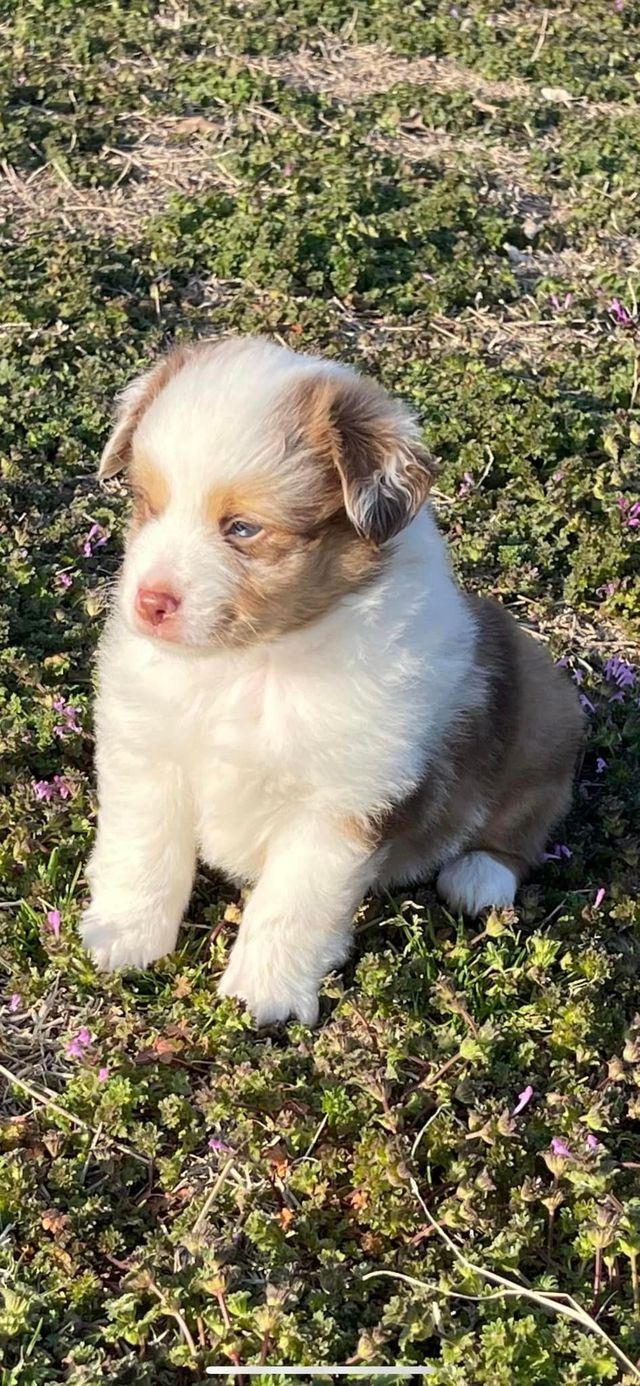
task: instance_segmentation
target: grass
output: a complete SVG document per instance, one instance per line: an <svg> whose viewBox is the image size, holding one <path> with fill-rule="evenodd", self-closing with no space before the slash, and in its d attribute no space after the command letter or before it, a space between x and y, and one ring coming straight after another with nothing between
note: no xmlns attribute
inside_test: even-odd
<svg viewBox="0 0 640 1386"><path fill-rule="evenodd" d="M1 99L0 422L0 890L3 1120L0 1130L0 1356L3 1386L202 1381L206 1365L429 1364L441 1386L549 1386L640 1379L640 1331L640 949L639 860L640 710L635 670L640 632L640 414L638 348L638 11L632 2L535 5L344 3L98 4L44 6L30 0L0 4L6 52ZM91 662L122 540L128 498L117 481L100 491L93 476L114 392L167 342L222 331L256 331L354 362L412 401L443 464L435 501L459 574L469 587L496 594L566 662L587 702L592 730L574 811L548 861L509 911L473 926L448 916L427 885L412 897L368 901L359 916L352 962L324 986L321 1025L257 1032L235 1003L215 1001L215 984L238 926L238 901L224 883L200 874L178 952L146 973L100 979L76 941L85 861L94 829ZM605 1339L528 1298L498 1294L486 1274L518 1283L531 1295L567 1294L596 1319Z"/></svg>

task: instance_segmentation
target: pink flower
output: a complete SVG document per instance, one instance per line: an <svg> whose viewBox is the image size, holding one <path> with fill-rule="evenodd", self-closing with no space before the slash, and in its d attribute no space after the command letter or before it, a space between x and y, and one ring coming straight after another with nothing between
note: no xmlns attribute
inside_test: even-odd
<svg viewBox="0 0 640 1386"><path fill-rule="evenodd" d="M98 1070L98 1074L97 1074L99 1081L103 1082L108 1080L109 1076L109 1070L108 1066L101 1066Z"/></svg>
<svg viewBox="0 0 640 1386"><path fill-rule="evenodd" d="M586 1140L586 1144L589 1150L594 1151L600 1147L600 1143L597 1139L593 1134L588 1134Z"/></svg>
<svg viewBox="0 0 640 1386"><path fill-rule="evenodd" d="M460 485L458 491L458 497L464 497L474 488L475 484L474 478L468 470L463 475L463 481Z"/></svg>
<svg viewBox="0 0 640 1386"><path fill-rule="evenodd" d="M596 595L602 598L613 595L619 587L619 580L612 580L596 589Z"/></svg>
<svg viewBox="0 0 640 1386"><path fill-rule="evenodd" d="M558 298L555 294L550 296L550 301L553 307L558 311L566 311L571 304L573 296L571 292L565 294L563 303L561 305Z"/></svg>
<svg viewBox="0 0 640 1386"><path fill-rule="evenodd" d="M33 782L32 786L36 799L40 801L49 801L52 797L54 792L53 787L49 781L41 780L42 781Z"/></svg>
<svg viewBox="0 0 640 1386"><path fill-rule="evenodd" d="M87 1027L83 1026L73 1038L69 1042L66 1050L68 1057L79 1058L83 1058L85 1049L91 1045L91 1036Z"/></svg>
<svg viewBox="0 0 640 1386"><path fill-rule="evenodd" d="M564 844L557 843L550 852L543 854L543 860L547 861L567 859L571 859L573 854L570 848Z"/></svg>
<svg viewBox="0 0 640 1386"><path fill-rule="evenodd" d="M61 916L60 911L56 909L48 910L46 917L47 925L54 935L55 939L59 937L61 925Z"/></svg>
<svg viewBox="0 0 640 1386"><path fill-rule="evenodd" d="M566 1143L562 1138L554 1137L551 1142L551 1147L553 1154L567 1158L572 1158L571 1153Z"/></svg>
<svg viewBox="0 0 640 1386"><path fill-rule="evenodd" d="M91 557L95 548L105 545L109 536L105 530L99 524L94 523L91 527L82 546L82 551L85 557Z"/></svg>
<svg viewBox="0 0 640 1386"><path fill-rule="evenodd" d="M625 306L616 296L608 303L609 311L615 322L619 325L625 327L634 325L634 319Z"/></svg>
<svg viewBox="0 0 640 1386"><path fill-rule="evenodd" d="M596 774L602 774L608 767L608 763L603 757L598 757L596 761Z"/></svg>
<svg viewBox="0 0 640 1386"><path fill-rule="evenodd" d="M64 697L60 696L54 700L53 705L54 710L62 715L63 721L55 725L53 729L55 735L63 740L69 732L81 733L82 729L78 721L79 713L79 709L67 703Z"/></svg>
<svg viewBox="0 0 640 1386"><path fill-rule="evenodd" d="M533 1096L534 1091L532 1085L527 1085L523 1091L519 1094L518 1101L511 1115L516 1116L520 1114L528 1104Z"/></svg>
<svg viewBox="0 0 640 1386"><path fill-rule="evenodd" d="M599 909L606 895L606 891L604 887L600 887L597 891L594 899L593 906L595 910Z"/></svg>
<svg viewBox="0 0 640 1386"><path fill-rule="evenodd" d="M15 992L10 996L9 1007L10 1012L15 1013L20 1009L22 1001L21 993Z"/></svg>
<svg viewBox="0 0 640 1386"><path fill-rule="evenodd" d="M228 1153L231 1151L231 1147L221 1140L215 1137L210 1137L207 1143L209 1149L216 1152Z"/></svg>
<svg viewBox="0 0 640 1386"><path fill-rule="evenodd" d="M36 798L40 801L50 801L57 795L60 799L65 800L71 796L72 788L62 775L54 775L53 782L45 781L46 780L33 782L32 788Z"/></svg>
<svg viewBox="0 0 640 1386"><path fill-rule="evenodd" d="M72 584L72 577L66 572L59 572L54 579L57 586L64 589L68 589Z"/></svg>
<svg viewBox="0 0 640 1386"><path fill-rule="evenodd" d="M628 528L636 528L640 526L640 501L631 502L627 497L619 496L617 502L623 522Z"/></svg>

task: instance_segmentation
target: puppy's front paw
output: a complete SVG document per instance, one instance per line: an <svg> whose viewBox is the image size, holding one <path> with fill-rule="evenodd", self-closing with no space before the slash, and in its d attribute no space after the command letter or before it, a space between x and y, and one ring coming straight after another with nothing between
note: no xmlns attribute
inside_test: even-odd
<svg viewBox="0 0 640 1386"><path fill-rule="evenodd" d="M99 970L107 972L132 968L144 969L153 962L174 950L179 926L158 928L147 918L133 915L125 920L107 920L91 905L84 913L79 931L84 946Z"/></svg>
<svg viewBox="0 0 640 1386"><path fill-rule="evenodd" d="M248 939L244 939L242 928L232 951L229 963L219 983L218 994L222 997L236 997L245 1002L259 1026L285 1021L292 1015L311 1027L317 1022L319 1010L317 980L296 972L295 959L284 959L270 940L267 931Z"/></svg>

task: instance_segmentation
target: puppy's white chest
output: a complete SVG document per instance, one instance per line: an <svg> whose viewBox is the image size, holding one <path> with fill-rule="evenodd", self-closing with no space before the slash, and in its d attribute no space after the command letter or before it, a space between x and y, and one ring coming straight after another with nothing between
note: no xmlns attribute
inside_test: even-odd
<svg viewBox="0 0 640 1386"><path fill-rule="evenodd" d="M191 772L196 810L197 833L201 855L210 865L220 868L233 877L254 880L262 868L268 842L283 816L301 793L303 774L291 754L291 736L287 731L285 700L272 689L264 675L258 673L241 681L213 700L196 730Z"/></svg>

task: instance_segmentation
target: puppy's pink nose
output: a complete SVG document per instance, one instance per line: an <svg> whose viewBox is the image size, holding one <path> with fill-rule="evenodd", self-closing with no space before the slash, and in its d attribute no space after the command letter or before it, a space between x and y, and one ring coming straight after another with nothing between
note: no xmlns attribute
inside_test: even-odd
<svg viewBox="0 0 640 1386"><path fill-rule="evenodd" d="M180 599L170 592L144 588L140 588L137 593L135 603L138 614L148 623L154 626L158 626L169 617L175 614L180 605Z"/></svg>

